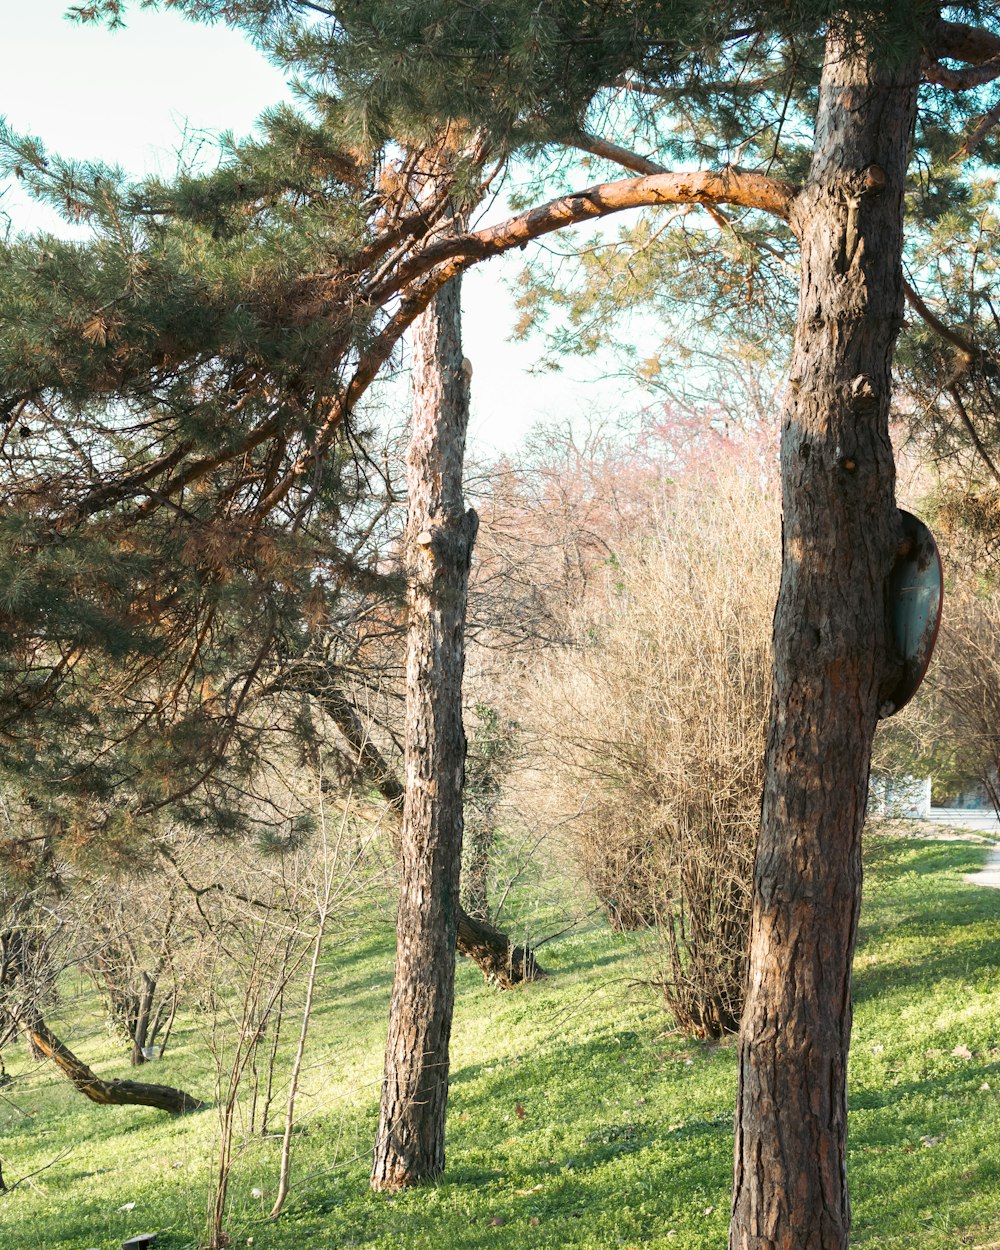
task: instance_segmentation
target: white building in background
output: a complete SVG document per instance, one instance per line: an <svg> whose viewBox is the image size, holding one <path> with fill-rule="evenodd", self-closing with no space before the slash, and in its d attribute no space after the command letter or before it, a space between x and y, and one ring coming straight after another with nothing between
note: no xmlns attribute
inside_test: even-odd
<svg viewBox="0 0 1000 1250"><path fill-rule="evenodd" d="M869 791L869 814L876 817L930 821L954 829L968 830L989 838L1000 837L1000 819L990 803L982 785L972 785L958 797L958 805L945 808L931 806L931 778L872 776Z"/></svg>
<svg viewBox="0 0 1000 1250"><path fill-rule="evenodd" d="M870 780L868 810L871 815L898 818L929 819L931 811L931 778L893 777L873 774Z"/></svg>

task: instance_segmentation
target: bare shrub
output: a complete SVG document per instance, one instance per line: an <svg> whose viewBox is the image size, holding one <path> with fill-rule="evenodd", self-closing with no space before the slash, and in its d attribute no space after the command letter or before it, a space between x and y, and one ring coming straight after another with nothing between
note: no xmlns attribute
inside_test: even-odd
<svg viewBox="0 0 1000 1250"><path fill-rule="evenodd" d="M978 790L1000 811L1000 567L996 537L1000 531L1000 492L994 487L977 487L966 477L931 478L923 476L914 510L928 518L940 547L946 580L940 631L926 679L914 700L897 716L881 723L873 761L873 773L892 779L931 775L935 805L950 806Z"/></svg>
<svg viewBox="0 0 1000 1250"><path fill-rule="evenodd" d="M196 957L197 938L187 921L186 908L176 883L147 875L130 874L124 877L98 876L91 883L77 882L74 908L78 942L82 948L81 964L108 1007L109 1020L127 1039L134 1067L166 1052L187 967Z"/></svg>
<svg viewBox="0 0 1000 1250"><path fill-rule="evenodd" d="M933 772L937 784L954 792L978 782L996 811L1000 813L1000 597L995 580L967 566L955 569L949 585L941 629L928 682L930 688L917 710L923 732L925 766Z"/></svg>
<svg viewBox="0 0 1000 1250"><path fill-rule="evenodd" d="M776 590L777 493L763 468L750 458L716 463L712 470L670 491L653 536L632 542L608 562L605 578L578 618L573 645L549 655L534 674L527 703L534 742L530 763L516 781L565 833L567 849L617 927L654 926L660 958L655 979L680 1025L700 1036L718 1036L737 1027L744 983L753 855L758 824L771 668L770 629Z"/></svg>

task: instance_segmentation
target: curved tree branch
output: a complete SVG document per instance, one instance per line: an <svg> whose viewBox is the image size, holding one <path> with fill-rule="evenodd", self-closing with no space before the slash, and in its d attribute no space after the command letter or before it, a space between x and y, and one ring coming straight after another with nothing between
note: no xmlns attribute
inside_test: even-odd
<svg viewBox="0 0 1000 1250"><path fill-rule="evenodd" d="M984 114L970 132L955 153L955 157L969 158L973 155L989 131L1000 122L1000 101L995 106Z"/></svg>
<svg viewBox="0 0 1000 1250"><path fill-rule="evenodd" d="M978 353L974 343L941 320L929 307L916 290L904 279L903 284L906 301L929 327L940 337L957 349L962 358L961 363L964 368L972 362Z"/></svg>
<svg viewBox="0 0 1000 1250"><path fill-rule="evenodd" d="M448 281L473 265L561 229L630 209L666 205L704 205L711 213L719 204L733 204L766 212L788 222L798 188L779 180L730 165L718 171L670 172L598 139L603 154L641 172L642 176L599 184L552 200L492 226L439 238L406 255L383 277L360 278L351 299L355 307L392 308L389 318L359 357L349 382L336 394L308 444L255 507L261 516L283 501L296 483L323 461L343 423L388 360L407 329ZM279 431L279 421L273 416L250 431L236 447L185 464L175 451L160 461L153 470L169 474L154 493L146 485L152 465L120 481L112 492L101 486L58 521L60 526L83 519L102 507L144 494L149 498L137 508L137 520L175 493L238 455L245 454ZM321 317L332 313L342 316L345 302L344 273L340 270L300 279L290 302L296 316Z"/></svg>
<svg viewBox="0 0 1000 1250"><path fill-rule="evenodd" d="M642 175L654 175L668 172L665 167L622 146L585 131L578 131L568 135L566 141L567 145L588 153L599 158L613 162Z"/></svg>
<svg viewBox="0 0 1000 1250"><path fill-rule="evenodd" d="M524 245L547 234L572 225L603 217L629 209L674 204L734 205L761 210L788 222L798 189L789 183L728 165L720 171L660 172L640 177L604 183L548 201L496 225L438 240L403 264L383 287L371 291L372 302L382 303L440 265L451 260L460 260L462 268Z"/></svg>
<svg viewBox="0 0 1000 1250"><path fill-rule="evenodd" d="M566 141L568 145L603 159L614 162L639 174L649 175L669 172L665 167L620 145L583 131L579 131L569 136ZM731 227L729 220L721 211L717 205L705 204L701 205L720 228Z"/></svg>
<svg viewBox="0 0 1000 1250"><path fill-rule="evenodd" d="M907 302L939 337L956 349L955 368L945 388L977 453L996 482L1000 485L1000 471L981 439L959 391L958 382L980 353L973 342L945 323L934 313L911 285L904 279L904 293Z"/></svg>
<svg viewBox="0 0 1000 1250"><path fill-rule="evenodd" d="M944 57L974 65L978 65L1000 56L1000 35L985 29L963 23L940 20L935 25L927 51L935 60Z"/></svg>
<svg viewBox="0 0 1000 1250"><path fill-rule="evenodd" d="M983 461L994 480L1000 485L1000 472L979 436L956 383L952 381L947 388L948 393L971 440L977 453Z"/></svg>
<svg viewBox="0 0 1000 1250"><path fill-rule="evenodd" d="M702 204L711 212L716 205L727 203L763 210L787 222L798 189L790 184L729 165L721 171L661 172L602 184L552 200L494 226L441 238L405 260L391 275L367 294L367 303L382 306L404 293L393 315L362 356L346 389L333 403L313 439L259 506L262 513L279 504L297 482L326 455L340 426L389 358L404 333L448 281L473 265L566 227L629 209L670 204ZM302 285L314 293L319 278L313 277ZM604 150L632 156L614 144Z"/></svg>
<svg viewBox="0 0 1000 1250"><path fill-rule="evenodd" d="M149 1106L176 1115L203 1109L208 1105L186 1092L172 1087L127 1080L101 1078L85 1063L76 1056L48 1027L40 1015L34 1012L18 1018L18 1024L28 1036L39 1053L52 1060L82 1094L93 1102L103 1105L134 1105Z"/></svg>
<svg viewBox="0 0 1000 1250"><path fill-rule="evenodd" d="M954 92L972 90L993 81L1000 76L1000 57L994 57L977 64L965 66L959 69L952 69L942 65L939 61L927 60L922 67L923 80L929 83L942 86Z"/></svg>

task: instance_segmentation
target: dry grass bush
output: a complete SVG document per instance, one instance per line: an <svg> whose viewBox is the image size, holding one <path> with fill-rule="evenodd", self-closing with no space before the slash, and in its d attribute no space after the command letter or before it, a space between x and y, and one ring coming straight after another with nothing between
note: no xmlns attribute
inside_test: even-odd
<svg viewBox="0 0 1000 1250"><path fill-rule="evenodd" d="M924 470L909 493L918 501L907 506L927 518L939 544L946 579L941 627L927 677L915 699L899 716L881 723L872 770L887 777L933 776L936 804L950 805L957 796L980 787L1000 811L1000 582L1000 490L975 485L970 473L932 477Z"/></svg>
<svg viewBox="0 0 1000 1250"><path fill-rule="evenodd" d="M948 789L959 790L978 781L996 810L1000 813L1000 593L995 580L967 567L955 570L946 591L945 611L930 674L928 696L921 700L919 712L929 766Z"/></svg>
<svg viewBox="0 0 1000 1250"><path fill-rule="evenodd" d="M671 490L653 537L634 542L615 559L578 618L573 645L548 656L534 674L527 703L533 749L515 784L565 835L565 847L617 926L651 925L658 937L659 964L655 979L680 1025L699 1036L717 1036L736 1027L741 1007L771 674L771 623L777 585L779 541L777 491L758 464L728 461Z"/></svg>

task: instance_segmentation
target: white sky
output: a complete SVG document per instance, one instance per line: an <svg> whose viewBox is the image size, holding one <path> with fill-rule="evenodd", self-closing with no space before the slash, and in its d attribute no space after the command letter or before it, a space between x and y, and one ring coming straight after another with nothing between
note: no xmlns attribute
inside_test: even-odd
<svg viewBox="0 0 1000 1250"><path fill-rule="evenodd" d="M241 35L223 26L194 25L172 12L137 11L128 16L128 28L113 32L64 20L70 0L0 0L0 27L4 38L0 94L0 113L14 129L38 135L50 150L66 157L100 159L121 165L133 174L173 171L184 132L249 131L258 114L285 94L281 76ZM514 319L513 302L502 281L504 261L478 266L464 280L465 350L473 364L472 440L480 448L510 449L534 422L586 415L616 417L639 406L638 393L623 393L620 381L601 380L598 363L571 360L562 373L530 376L539 355L538 346L507 341ZM0 205L16 229L67 229L57 219L29 203L16 185L6 188ZM512 276L521 257L505 262Z"/></svg>

